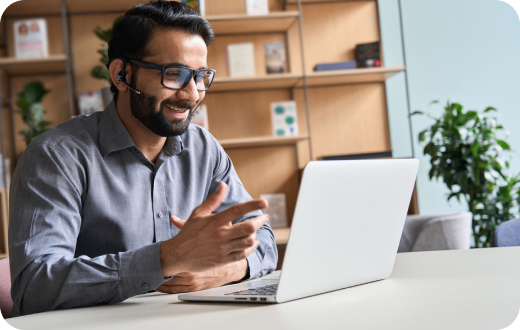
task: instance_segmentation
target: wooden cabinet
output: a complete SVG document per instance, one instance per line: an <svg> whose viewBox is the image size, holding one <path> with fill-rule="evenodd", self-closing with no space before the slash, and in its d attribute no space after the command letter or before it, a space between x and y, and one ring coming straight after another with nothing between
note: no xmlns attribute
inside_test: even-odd
<svg viewBox="0 0 520 330"><path fill-rule="evenodd" d="M203 102L208 108L209 130L221 143L231 158L245 187L254 198L265 193L286 193L288 218L292 219L299 187L301 171L309 161L333 155L387 151L391 149L384 80L405 69L401 67L384 67L378 68L314 72L314 65L321 63L355 60L355 44L380 41L377 1L327 1L311 0L299 1L269 0L270 14L261 16L247 16L244 0L206 0L206 17L217 35L208 52L208 66L217 70L217 75ZM24 147L23 138L16 133L24 126L14 106L15 96L27 81L40 80L51 91L42 103L54 125L66 121L74 110L77 93L105 88L106 82L91 77L90 72L99 62L100 41L92 31L98 26L108 28L116 18L137 3L145 1L133 0L25 0L9 6L2 19L4 53L9 55L0 59L2 78L5 154L12 159L13 168ZM30 60L13 59L11 22L22 17L43 17L47 18L50 41L50 58ZM279 138L271 135L270 102L296 100L298 112L299 136ZM227 77L226 45L249 41L254 44L256 76L243 78ZM275 41L285 43L288 73L268 74L265 69L264 43ZM277 244L286 244L289 229L276 230ZM2 220L6 225L5 215Z"/></svg>

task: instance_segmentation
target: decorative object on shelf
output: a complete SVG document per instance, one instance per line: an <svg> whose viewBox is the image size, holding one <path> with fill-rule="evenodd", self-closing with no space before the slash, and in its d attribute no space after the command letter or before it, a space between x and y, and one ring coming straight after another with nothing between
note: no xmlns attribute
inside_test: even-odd
<svg viewBox="0 0 520 330"><path fill-rule="evenodd" d="M285 46L283 42L269 42L265 44L266 66L266 71L269 75L269 73L282 73L286 72L286 65Z"/></svg>
<svg viewBox="0 0 520 330"><path fill-rule="evenodd" d="M205 16L205 0L181 0L181 3L186 4L194 9L198 12L200 16Z"/></svg>
<svg viewBox="0 0 520 330"><path fill-rule="evenodd" d="M31 19L15 21L13 25L15 57L20 58L36 58L47 57L49 56L48 41L47 24L45 18L40 18L36 19Z"/></svg>
<svg viewBox="0 0 520 330"><path fill-rule="evenodd" d="M269 12L268 4L268 0L246 0L246 11L248 15L267 15Z"/></svg>
<svg viewBox="0 0 520 330"><path fill-rule="evenodd" d="M108 106L108 105L112 99L112 94L111 94L109 85L111 84L111 80L109 71L106 66L109 60L108 55L108 44L112 37L112 32L115 25L122 20L124 16L120 16L113 22L112 26L105 30L98 26L94 31L98 38L105 42L102 46L104 47L97 51L101 56L100 60L103 65L98 66L94 67L91 73L94 78L106 80L108 83L107 87L104 87L101 92L102 94L104 107Z"/></svg>
<svg viewBox="0 0 520 330"><path fill-rule="evenodd" d="M4 159L4 155L0 152L0 189L4 189L9 187L10 179L10 172L11 174L10 167L10 159L8 158ZM6 169L5 173L7 174L5 178L4 175L4 168ZM1 163L3 159L4 161L4 167ZM6 179L7 181L7 186L5 183Z"/></svg>
<svg viewBox="0 0 520 330"><path fill-rule="evenodd" d="M269 215L269 220L271 228L284 228L288 227L287 215L286 206L286 195L283 193L276 193L272 194L263 194L259 197L268 201L268 208L262 211Z"/></svg>
<svg viewBox="0 0 520 330"><path fill-rule="evenodd" d="M229 44L227 47L228 73L229 77L242 77L255 76L254 47L253 43L241 43L239 44Z"/></svg>
<svg viewBox="0 0 520 330"><path fill-rule="evenodd" d="M197 108L192 116L191 123L194 124L198 125L202 127L207 130L209 130L208 125L208 123L207 106L203 104Z"/></svg>
<svg viewBox="0 0 520 330"><path fill-rule="evenodd" d="M345 62L329 63L321 64L317 64L314 69L314 71L322 71L337 70L354 69L358 66L357 65L356 61L349 61Z"/></svg>
<svg viewBox="0 0 520 330"><path fill-rule="evenodd" d="M29 145L31 141L39 135L47 131L51 122L44 120L44 114L46 113L43 109L41 102L42 99L49 91L45 89L41 82L30 82L26 84L23 92L17 94L18 98L16 103L20 110L23 120L29 127L28 129L22 129L19 133L25 137L26 144Z"/></svg>
<svg viewBox="0 0 520 330"><path fill-rule="evenodd" d="M472 227L474 242L473 246L479 248L492 246L493 234L495 228L502 222L518 217L518 207L520 203L520 174L514 175L508 174L507 170L510 166L508 159L503 155L503 151L511 151L509 144L498 137L499 133L504 130L503 126L498 124L496 118L489 114L497 110L490 106L481 113L472 110L463 112L463 105L448 102L441 116L437 118L427 114L430 118L434 120L434 124L419 134L419 141L425 145L423 154L431 156L430 179L441 178L450 191L448 201L455 197L460 201L461 197L467 202L470 211L473 215ZM416 111L411 115L424 114L420 111Z"/></svg>
<svg viewBox="0 0 520 330"><path fill-rule="evenodd" d="M357 66L360 68L381 67L380 52L380 42L372 42L374 43L360 44L356 45L356 50Z"/></svg>
<svg viewBox="0 0 520 330"><path fill-rule="evenodd" d="M298 126L296 106L296 101L286 101L284 102L275 102L271 103L271 108L272 130L274 136L293 136L298 135Z"/></svg>
<svg viewBox="0 0 520 330"><path fill-rule="evenodd" d="M79 93L78 98L78 102L79 110L81 115L88 115L93 113L97 111L102 111L104 110L101 93L100 91L91 91L89 92Z"/></svg>

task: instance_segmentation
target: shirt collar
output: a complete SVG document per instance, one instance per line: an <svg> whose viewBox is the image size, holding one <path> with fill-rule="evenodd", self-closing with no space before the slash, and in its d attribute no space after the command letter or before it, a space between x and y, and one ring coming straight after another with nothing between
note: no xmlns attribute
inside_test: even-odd
<svg viewBox="0 0 520 330"><path fill-rule="evenodd" d="M120 119L116 107L115 102L113 99L107 107L101 116L100 123L100 143L101 151L104 157L112 152L136 146ZM180 136L173 136L168 138L163 149L164 154L169 157L173 156L181 152L184 148Z"/></svg>

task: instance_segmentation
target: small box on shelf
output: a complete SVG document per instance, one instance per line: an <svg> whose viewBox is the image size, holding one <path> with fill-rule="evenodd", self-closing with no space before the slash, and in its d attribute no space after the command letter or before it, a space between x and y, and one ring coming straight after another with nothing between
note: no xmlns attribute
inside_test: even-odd
<svg viewBox="0 0 520 330"><path fill-rule="evenodd" d="M200 126L207 130L209 130L208 120L207 107L204 103L197 108L193 114L191 121L192 124L195 124Z"/></svg>
<svg viewBox="0 0 520 330"><path fill-rule="evenodd" d="M268 0L245 0L246 2L246 10L248 15L267 15L269 12L268 4Z"/></svg>
<svg viewBox="0 0 520 330"><path fill-rule="evenodd" d="M248 77L255 76L254 53L254 47L253 43L241 43L237 44L229 44L227 47L228 73L229 77Z"/></svg>
<svg viewBox="0 0 520 330"><path fill-rule="evenodd" d="M266 67L266 71L268 74L277 73L286 73L286 65L285 46L283 42L269 42L265 43Z"/></svg>
<svg viewBox="0 0 520 330"><path fill-rule="evenodd" d="M284 193L275 193L271 194L263 194L259 197L268 201L268 208L264 210L264 213L268 214L271 228L285 228L288 226L286 204L286 197Z"/></svg>
<svg viewBox="0 0 520 330"><path fill-rule="evenodd" d="M296 102L294 101L286 101L284 102L275 102L271 103L271 108L272 130L274 136L294 136L299 134L297 117Z"/></svg>

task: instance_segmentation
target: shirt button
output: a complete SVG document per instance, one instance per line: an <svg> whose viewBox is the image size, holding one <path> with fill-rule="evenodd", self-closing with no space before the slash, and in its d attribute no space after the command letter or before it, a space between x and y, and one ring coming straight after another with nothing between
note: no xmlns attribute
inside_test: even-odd
<svg viewBox="0 0 520 330"><path fill-rule="evenodd" d="M139 152L139 150L138 149L134 147L133 149L132 147L132 152L133 150L134 154L138 154Z"/></svg>
<svg viewBox="0 0 520 330"><path fill-rule="evenodd" d="M149 289L149 285L147 283L143 283L145 284L142 284L141 288L144 290L148 290Z"/></svg>
<svg viewBox="0 0 520 330"><path fill-rule="evenodd" d="M162 218L163 217L163 213L161 212L159 212L158 215L159 218Z"/></svg>

